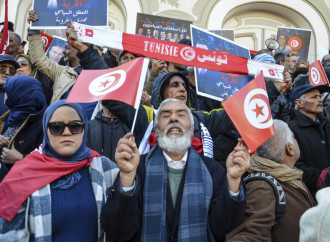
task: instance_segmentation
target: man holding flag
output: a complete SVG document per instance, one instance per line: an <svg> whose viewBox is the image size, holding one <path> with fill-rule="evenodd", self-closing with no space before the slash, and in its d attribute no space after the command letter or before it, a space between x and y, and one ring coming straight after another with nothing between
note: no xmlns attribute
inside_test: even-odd
<svg viewBox="0 0 330 242"><path fill-rule="evenodd" d="M194 124L192 113L183 102L172 98L164 100L160 105L155 122L155 131L158 142L147 155L140 156L132 133L129 133L119 141L116 152L116 161L121 171L101 215L102 226L111 240L150 241L181 241L182 239L200 241L219 241L224 240L225 234L242 222L244 211L244 192L241 182L241 177L249 166L250 157L241 140L227 159L227 172L212 159L199 155L191 145L191 140Z"/></svg>

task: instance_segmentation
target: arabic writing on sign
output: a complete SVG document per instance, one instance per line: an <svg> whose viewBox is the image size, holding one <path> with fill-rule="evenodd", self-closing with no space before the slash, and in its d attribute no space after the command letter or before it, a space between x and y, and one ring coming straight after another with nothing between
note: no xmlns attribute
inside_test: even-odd
<svg viewBox="0 0 330 242"><path fill-rule="evenodd" d="M64 25L70 22L75 22L82 23L86 22L88 18L82 15L88 15L88 10L83 11L79 10L75 11L70 10L66 12L62 10L57 10L59 11L55 11L56 20L55 21L62 25ZM76 18L76 17L80 15L80 17ZM67 15L69 16L66 16Z"/></svg>
<svg viewBox="0 0 330 242"><path fill-rule="evenodd" d="M198 55L198 57L197 57L200 62L204 62L207 61L216 63L218 65L227 64L227 55L220 55L216 57L216 55L213 56L209 55L204 55L202 56Z"/></svg>
<svg viewBox="0 0 330 242"><path fill-rule="evenodd" d="M81 7L84 4L90 1L91 0L74 0L74 4L73 5L65 0L63 0L63 4L62 6L68 9L72 9L79 6Z"/></svg>

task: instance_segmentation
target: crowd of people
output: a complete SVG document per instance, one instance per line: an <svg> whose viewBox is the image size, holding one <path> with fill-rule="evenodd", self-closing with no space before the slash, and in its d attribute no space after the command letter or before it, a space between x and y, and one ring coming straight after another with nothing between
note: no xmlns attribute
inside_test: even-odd
<svg viewBox="0 0 330 242"><path fill-rule="evenodd" d="M79 41L74 27L69 24L66 30L67 43L61 59L53 59L45 55L40 30L28 30L28 53L23 51L21 37L14 32L14 26L9 24L10 52L0 56L0 241L328 241L329 212L330 160L330 85L310 85L308 72L309 63L301 63L298 56L281 42L284 37L280 36L280 49L273 53L267 49L260 50L253 58L258 61L286 66L283 80L265 80L275 131L274 135L261 145L252 155L219 101L197 95L194 68L179 64L151 58L134 130L131 133L135 112L134 107L119 101L111 100L89 103L69 103L65 101L82 70L108 69L121 65L140 57L134 53L103 48ZM330 54L322 57L322 64L327 75L330 80ZM191 46L191 40L174 36L175 42ZM30 10L27 22L39 21L37 13ZM147 38L153 34L147 30Z"/></svg>

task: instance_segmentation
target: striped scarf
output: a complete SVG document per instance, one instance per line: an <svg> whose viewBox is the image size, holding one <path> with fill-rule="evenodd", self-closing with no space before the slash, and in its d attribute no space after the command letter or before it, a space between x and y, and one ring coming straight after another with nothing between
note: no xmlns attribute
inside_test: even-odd
<svg viewBox="0 0 330 242"><path fill-rule="evenodd" d="M194 148L190 147L188 151L187 169L180 210L180 214L178 228L178 241L206 241L213 238L208 225L208 214L209 206L213 191L213 184L212 179L203 161ZM146 173L143 197L144 197L142 238L142 241L167 241L166 213L167 191L167 171L168 169L166 160L157 143L149 153L146 159Z"/></svg>

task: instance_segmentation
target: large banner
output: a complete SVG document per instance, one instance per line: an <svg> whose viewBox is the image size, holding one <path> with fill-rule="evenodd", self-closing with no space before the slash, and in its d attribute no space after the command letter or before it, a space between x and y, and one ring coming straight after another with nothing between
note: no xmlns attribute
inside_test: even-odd
<svg viewBox="0 0 330 242"><path fill-rule="evenodd" d="M207 30L210 32L225 38L230 40L233 41L234 41L234 30L232 29L221 29L219 30Z"/></svg>
<svg viewBox="0 0 330 242"><path fill-rule="evenodd" d="M287 55L295 54L298 58L299 62L306 63L308 59L309 47L310 43L311 33L313 31L306 29L292 28L284 27L278 27L277 34L277 41L279 42L280 46L275 52L276 53L281 52Z"/></svg>
<svg viewBox="0 0 330 242"><path fill-rule="evenodd" d="M48 57L52 60L58 63L59 63L60 59L64 56L65 45L66 47L67 41L64 39L60 38L56 36L54 36L52 41L47 50L46 55Z"/></svg>
<svg viewBox="0 0 330 242"><path fill-rule="evenodd" d="M199 68L195 68L196 89L198 94L207 97L217 100L222 101L227 98L228 98L238 91L250 81L253 77L246 75L233 74L221 72L214 71L206 69ZM192 40L192 46L202 48L204 49L227 53L250 59L250 54L249 49L215 34L199 28L195 26L191 26ZM209 60L213 56L204 56L205 61Z"/></svg>
<svg viewBox="0 0 330 242"><path fill-rule="evenodd" d="M33 9L37 14L39 20L31 23L31 29L65 29L69 22L76 22L92 26L107 27L108 19L108 0L33 0Z"/></svg>
<svg viewBox="0 0 330 242"><path fill-rule="evenodd" d="M137 13L136 30L136 34L143 35L141 36L151 37L156 39L165 40L178 43L182 39L190 39L190 26L193 22L189 21L172 18L169 18L158 16L151 15L147 14Z"/></svg>

